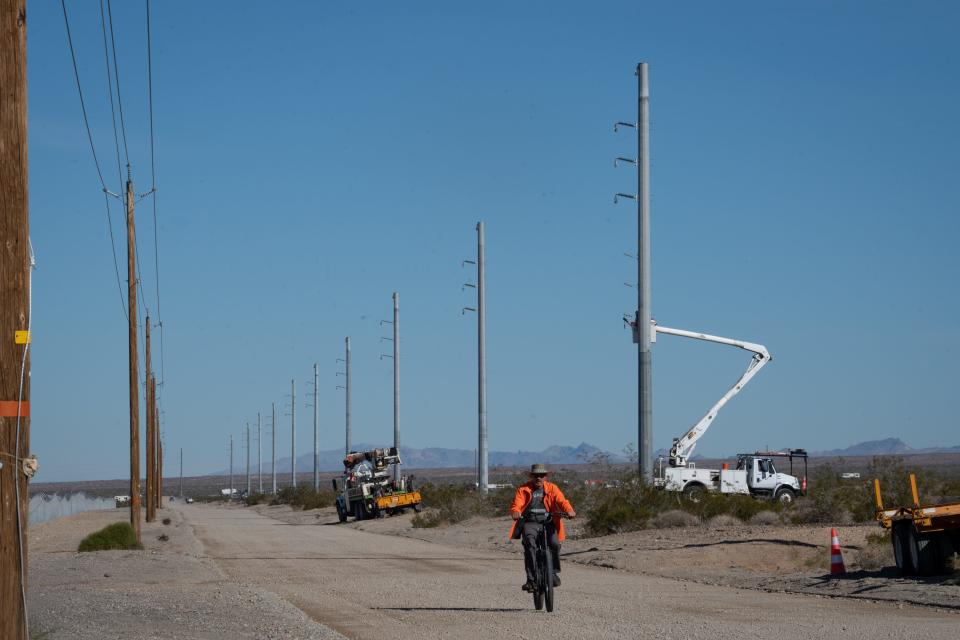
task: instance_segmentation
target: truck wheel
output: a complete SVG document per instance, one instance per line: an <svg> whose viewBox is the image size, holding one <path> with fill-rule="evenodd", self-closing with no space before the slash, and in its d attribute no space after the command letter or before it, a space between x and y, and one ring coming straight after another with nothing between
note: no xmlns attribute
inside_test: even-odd
<svg viewBox="0 0 960 640"><path fill-rule="evenodd" d="M782 505L788 505L792 503L795 499L795 495L792 489L786 487L782 487L777 490L775 496L775 500Z"/></svg>
<svg viewBox="0 0 960 640"><path fill-rule="evenodd" d="M696 483L692 483L685 486L683 490L683 496L692 503L700 503L703 499L706 491L703 485Z"/></svg>
<svg viewBox="0 0 960 640"><path fill-rule="evenodd" d="M345 510L341 504L340 500L336 500L336 505L337 513L339 522L342 523L346 522L347 518L347 514Z"/></svg>
<svg viewBox="0 0 960 640"><path fill-rule="evenodd" d="M365 505L363 501L355 503L354 507L355 521L361 521L367 519L368 515L367 514Z"/></svg>
<svg viewBox="0 0 960 640"><path fill-rule="evenodd" d="M915 527L911 525L907 530L908 534L908 546L910 553L912 562L918 574L922 576L929 576L935 574L942 569L942 563L940 558L939 549L935 539L921 536L917 531Z"/></svg>
<svg viewBox="0 0 960 640"><path fill-rule="evenodd" d="M934 543L938 546L939 572L943 574L949 574L953 572L954 568L954 549L953 544L948 534L942 532L937 534Z"/></svg>
<svg viewBox="0 0 960 640"><path fill-rule="evenodd" d="M413 505L413 508L416 513L421 513L423 508L422 503L418 502Z"/></svg>
<svg viewBox="0 0 960 640"><path fill-rule="evenodd" d="M908 532L902 523L894 522L891 528L891 541L896 565L902 575L907 576L912 575L916 572L908 546Z"/></svg>

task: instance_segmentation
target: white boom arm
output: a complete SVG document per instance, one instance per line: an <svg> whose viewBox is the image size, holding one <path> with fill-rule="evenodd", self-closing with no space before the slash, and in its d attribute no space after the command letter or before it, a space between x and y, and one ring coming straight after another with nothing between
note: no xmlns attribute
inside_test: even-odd
<svg viewBox="0 0 960 640"><path fill-rule="evenodd" d="M700 333L659 326L654 322L651 328L654 332L654 339L657 332L734 346L749 351L754 354L745 372L738 380L683 437L674 439L669 456L669 464L674 467L685 467L690 456L697 442L705 433L721 408L743 388L772 358L768 351L763 345Z"/></svg>

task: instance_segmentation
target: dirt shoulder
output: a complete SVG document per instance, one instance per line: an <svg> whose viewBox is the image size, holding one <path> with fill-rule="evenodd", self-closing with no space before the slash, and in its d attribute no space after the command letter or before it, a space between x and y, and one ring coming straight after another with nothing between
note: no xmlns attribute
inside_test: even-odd
<svg viewBox="0 0 960 640"><path fill-rule="evenodd" d="M304 613L272 592L228 578L214 563L203 558L203 549L190 526L175 509L160 509L157 522L142 525L143 551L108 551L79 554L76 550L81 538L109 524L128 520L127 509L83 512L29 528L29 583L28 604L32 633L50 639L124 639L141 640L167 638L199 639L268 638L326 639L343 637L310 619Z"/></svg>
<svg viewBox="0 0 960 640"><path fill-rule="evenodd" d="M876 524L837 527L848 574L836 579L829 574L830 527L819 525L768 525L696 526L645 530L618 535L584 537L582 520L568 521L568 539L563 546L563 561L697 583L780 593L799 593L830 597L860 598L877 601L938 607L960 611L960 573L932 578L901 577L895 568L890 543L870 543L868 535L882 533ZM387 534L456 546L521 553L519 541L508 541L509 518L476 518L450 526L422 530L411 526L412 513L379 519L340 525L374 533ZM265 515L290 522L334 522L337 516L333 509L298 512L279 506L258 508Z"/></svg>

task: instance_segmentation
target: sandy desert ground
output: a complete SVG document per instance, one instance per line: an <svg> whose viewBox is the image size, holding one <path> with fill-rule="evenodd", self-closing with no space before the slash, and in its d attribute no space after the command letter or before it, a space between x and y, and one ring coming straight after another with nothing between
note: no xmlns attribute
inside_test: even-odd
<svg viewBox="0 0 960 640"><path fill-rule="evenodd" d="M283 506L174 505L159 512L172 523L144 526L145 551L74 553L82 536L110 522L125 519L125 510L81 514L31 528L30 614L34 628L48 633L47 638L501 638L712 638L745 633L796 638L850 637L955 638L960 627L960 582L955 575L934 580L903 579L884 569L857 569L858 548L867 550L866 535L877 527L843 527L840 532L851 574L832 580L823 564L830 531L822 527L746 526L663 529L597 538L573 538L564 545L563 585L557 592L557 610L551 614L534 611L529 595L518 590L523 579L518 544L506 541L507 519L477 519L445 528L413 529L409 515L340 525L331 509L302 512Z"/></svg>

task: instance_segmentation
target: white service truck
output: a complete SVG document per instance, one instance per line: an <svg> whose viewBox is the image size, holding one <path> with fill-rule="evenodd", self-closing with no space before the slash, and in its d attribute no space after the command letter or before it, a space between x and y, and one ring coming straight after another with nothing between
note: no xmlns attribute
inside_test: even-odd
<svg viewBox="0 0 960 640"><path fill-rule="evenodd" d="M693 462L684 467L667 467L657 480L664 489L681 492L693 501L699 501L704 492L709 491L746 495L777 500L788 503L798 496L806 493L807 452L801 449L790 449L782 452L759 452L738 454L736 468L709 469L696 467ZM793 475L795 462L803 461L804 473L802 481ZM782 473L776 468L780 458L789 464L789 473Z"/></svg>
<svg viewBox="0 0 960 640"><path fill-rule="evenodd" d="M673 335L737 347L754 353L745 372L729 390L682 437L674 439L668 458L668 466L663 466L663 458L660 458L655 485L666 490L682 492L692 500L699 500L705 491L751 495L790 502L799 495L805 495L807 454L803 449L790 449L785 452L760 452L749 454L738 454L736 469L698 469L690 458L697 443L710 427L719 410L743 388L773 357L763 345L684 330L660 326L651 320L651 342L655 342L658 333ZM804 475L802 481L793 475L794 459L804 461ZM781 473L776 468L774 458L788 459L790 473ZM633 328L634 342L638 341L636 323L626 316L623 320Z"/></svg>

